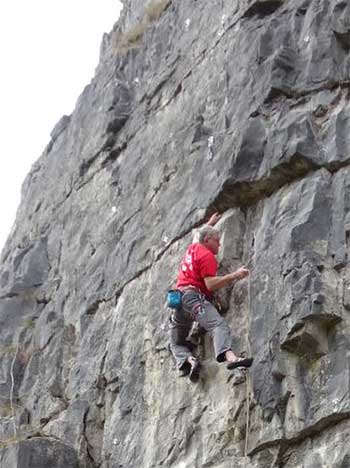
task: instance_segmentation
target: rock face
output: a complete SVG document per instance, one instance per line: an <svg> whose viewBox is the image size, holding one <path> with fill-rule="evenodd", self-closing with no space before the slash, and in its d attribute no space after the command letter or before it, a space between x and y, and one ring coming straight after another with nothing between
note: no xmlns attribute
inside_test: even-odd
<svg viewBox="0 0 350 468"><path fill-rule="evenodd" d="M350 265L348 259L350 238L350 3L342 0L244 0L237 2L202 0L145 1L128 0L113 31L103 38L100 62L94 78L81 95L71 116L64 116L51 133L52 139L25 181L15 226L2 253L0 285L0 459L2 467L200 468L258 467L263 468L346 468L350 466ZM165 293L173 283L179 261L193 232L215 209L223 213L221 267L224 273L246 263L252 275L226 292L227 320L232 328L234 350L256 357L250 373L230 372L215 362L209 337L200 338L198 351L203 363L202 379L196 386L178 376L167 347Z"/></svg>

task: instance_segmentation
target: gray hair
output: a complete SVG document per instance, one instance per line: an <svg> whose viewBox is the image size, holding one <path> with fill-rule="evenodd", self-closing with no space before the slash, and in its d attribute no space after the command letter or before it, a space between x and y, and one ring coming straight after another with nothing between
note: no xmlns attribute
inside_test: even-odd
<svg viewBox="0 0 350 468"><path fill-rule="evenodd" d="M203 243L204 239L207 237L212 238L212 237L220 235L219 231L213 227L212 226L204 225L198 230L197 234L197 238L199 243Z"/></svg>

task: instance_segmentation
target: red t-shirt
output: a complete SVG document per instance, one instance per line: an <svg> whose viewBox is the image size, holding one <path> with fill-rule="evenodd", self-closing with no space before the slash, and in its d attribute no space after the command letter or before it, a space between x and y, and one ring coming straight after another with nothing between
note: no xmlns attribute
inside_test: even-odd
<svg viewBox="0 0 350 468"><path fill-rule="evenodd" d="M178 274L176 287L187 286L193 286L197 288L208 297L212 296L212 292L207 289L204 282L204 278L207 277L216 276L218 265L214 254L208 249L200 243L194 243L189 246L182 260Z"/></svg>

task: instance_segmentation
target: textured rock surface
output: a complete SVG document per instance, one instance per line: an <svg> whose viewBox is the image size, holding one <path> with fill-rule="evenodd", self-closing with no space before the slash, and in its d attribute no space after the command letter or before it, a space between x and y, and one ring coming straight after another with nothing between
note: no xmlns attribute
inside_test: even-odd
<svg viewBox="0 0 350 468"><path fill-rule="evenodd" d="M103 39L100 62L93 80L83 91L71 116L64 116L52 131L50 142L26 179L15 225L2 253L0 279L0 459L3 465L30 468L50 465L54 449L68 457L65 461L55 458L58 466L146 468L165 466L175 468L210 467L346 468L350 463L350 367L350 286L348 257L350 233L350 3L338 0L243 0L239 2L187 0L151 3L160 14L150 16L150 2L126 0L121 20ZM172 284L180 259L194 229L216 208L225 214L220 224L223 234L221 271L229 271L244 263L251 267L251 281L238 283L223 295L228 308L226 317L234 332L234 349L256 356L250 375L231 374L214 362L209 338L202 338L198 349L203 361L203 377L196 387L178 377L167 349L165 291ZM32 446L39 459L31 462L25 455Z"/></svg>
<svg viewBox="0 0 350 468"><path fill-rule="evenodd" d="M27 441L22 441L4 450L0 454L0 458L1 466L5 467L22 468L30 468L34 467L39 468L76 468L79 466L77 457L73 448L65 446L61 443L54 440L39 438L34 438Z"/></svg>

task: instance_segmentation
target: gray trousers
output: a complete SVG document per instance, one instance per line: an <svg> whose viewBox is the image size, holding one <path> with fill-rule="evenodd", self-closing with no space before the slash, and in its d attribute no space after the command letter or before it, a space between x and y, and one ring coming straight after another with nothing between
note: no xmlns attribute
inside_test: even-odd
<svg viewBox="0 0 350 468"><path fill-rule="evenodd" d="M170 338L170 347L176 361L177 368L181 369L186 362L188 357L193 356L187 338L192 326L193 322L197 322L212 338L217 361L221 362L225 361L225 352L231 349L231 339L229 327L213 305L206 299L204 295L195 290L185 290L182 299L182 308L174 310L170 318L169 332Z"/></svg>

